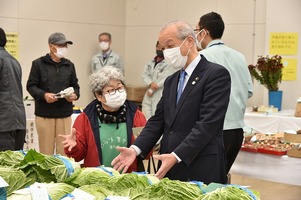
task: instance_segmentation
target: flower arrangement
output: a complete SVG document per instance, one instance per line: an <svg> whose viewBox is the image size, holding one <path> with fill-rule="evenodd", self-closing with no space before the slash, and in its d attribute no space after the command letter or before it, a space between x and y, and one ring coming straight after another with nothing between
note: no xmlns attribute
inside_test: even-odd
<svg viewBox="0 0 301 200"><path fill-rule="evenodd" d="M256 65L249 65L248 67L251 74L255 79L263 85L270 91L278 91L279 87L280 82L281 84L282 78L282 72L283 68L282 57L279 55L275 55L271 57L267 56L263 57L264 56L259 56L258 60Z"/></svg>

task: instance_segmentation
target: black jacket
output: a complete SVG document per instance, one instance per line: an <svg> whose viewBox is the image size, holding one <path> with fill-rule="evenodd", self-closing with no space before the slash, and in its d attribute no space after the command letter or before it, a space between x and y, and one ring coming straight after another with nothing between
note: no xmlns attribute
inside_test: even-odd
<svg viewBox="0 0 301 200"><path fill-rule="evenodd" d="M47 103L44 97L45 93L57 93L69 87L73 87L78 98L80 97L79 91L78 78L77 80L76 71L74 65L71 61L67 59L63 59L58 63L54 62L51 58L49 54L45 55L33 61L31 69L27 83L27 90L30 94L35 100L35 115L42 117L51 118L63 118L71 116L73 112L72 106L73 107L72 103L63 98L56 102L52 103Z"/></svg>

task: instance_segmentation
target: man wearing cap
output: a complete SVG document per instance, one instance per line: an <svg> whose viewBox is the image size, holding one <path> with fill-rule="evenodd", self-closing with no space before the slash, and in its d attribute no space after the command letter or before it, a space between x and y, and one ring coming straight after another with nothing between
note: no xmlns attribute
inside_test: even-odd
<svg viewBox="0 0 301 200"><path fill-rule="evenodd" d="M43 56L33 61L27 84L27 90L34 99L35 101L35 113L36 117L35 119L39 142L39 149L41 153L51 155L55 154L60 154L64 155L64 149L62 145L62 141L58 136L58 134L70 134L71 130L71 116L73 112L73 102L79 98L79 88L78 81L74 64L69 60L65 58L68 51L68 45L73 45L72 41L67 40L63 33L56 32L50 35L48 39L48 43L50 52ZM73 87L74 93L64 96L57 97L56 94L70 87Z"/></svg>

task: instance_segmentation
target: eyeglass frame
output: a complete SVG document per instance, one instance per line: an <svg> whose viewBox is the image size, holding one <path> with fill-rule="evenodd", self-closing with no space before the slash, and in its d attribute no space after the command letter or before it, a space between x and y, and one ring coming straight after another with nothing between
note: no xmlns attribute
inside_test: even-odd
<svg viewBox="0 0 301 200"><path fill-rule="evenodd" d="M123 85L119 86L119 87L115 89L111 89L103 92L105 92L105 94L109 94L111 96L117 93L116 92L117 90L120 94L121 93L125 91L125 87L126 86Z"/></svg>

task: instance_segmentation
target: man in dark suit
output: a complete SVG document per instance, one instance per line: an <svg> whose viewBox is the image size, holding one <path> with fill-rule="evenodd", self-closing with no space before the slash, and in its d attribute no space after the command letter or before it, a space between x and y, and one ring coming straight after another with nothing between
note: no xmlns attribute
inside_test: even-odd
<svg viewBox="0 0 301 200"><path fill-rule="evenodd" d="M211 182L226 183L226 179L225 158L223 144L223 124L229 100L231 82L229 73L225 68L220 65L209 62L202 56L198 54L196 46L196 37L192 28L186 23L182 21L173 21L163 26L160 31L159 38L160 44L165 48L164 53L164 57L174 67L181 69L166 79L162 96L154 116L149 119L145 127L133 145L129 148L117 148L121 153L111 162L116 170L125 172L138 155L146 157L163 133L161 143L160 154L153 157L159 161L159 169L156 175L159 178L167 177L174 180L189 181L194 180L201 181L207 184ZM184 74L184 84L180 81L181 74ZM178 101L177 97L179 93L182 93ZM180 92L182 84L184 89Z"/></svg>

